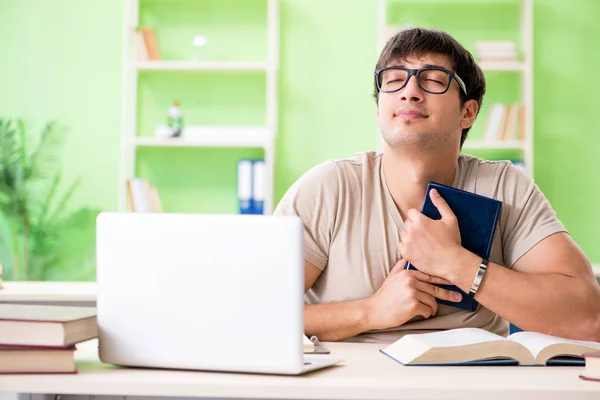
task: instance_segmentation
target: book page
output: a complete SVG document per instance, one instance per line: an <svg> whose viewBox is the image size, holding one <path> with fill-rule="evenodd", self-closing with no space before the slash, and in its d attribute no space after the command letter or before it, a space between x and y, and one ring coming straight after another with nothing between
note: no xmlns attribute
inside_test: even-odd
<svg viewBox="0 0 600 400"><path fill-rule="evenodd" d="M414 340L418 341L432 348L443 347L451 347L462 346L492 341L505 340L505 338L485 330L477 328L461 328L444 331L414 335L413 336Z"/></svg>
<svg viewBox="0 0 600 400"><path fill-rule="evenodd" d="M600 343L596 342L582 341L567 339L553 336L535 332L518 332L507 337L507 339L521 344L529 349L533 356L536 359L541 351L550 346L560 344L566 344L593 349L600 350ZM581 356L579 352L573 356Z"/></svg>
<svg viewBox="0 0 600 400"><path fill-rule="evenodd" d="M305 335L303 335L303 346L304 352L312 352L315 350L315 346L313 342Z"/></svg>

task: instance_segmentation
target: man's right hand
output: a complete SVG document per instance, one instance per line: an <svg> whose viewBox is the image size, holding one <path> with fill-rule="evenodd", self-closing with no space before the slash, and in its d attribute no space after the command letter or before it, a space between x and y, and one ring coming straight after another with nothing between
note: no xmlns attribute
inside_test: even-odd
<svg viewBox="0 0 600 400"><path fill-rule="evenodd" d="M436 315L438 307L436 298L456 302L461 301L461 294L434 285L437 284L453 284L444 279L426 274L420 271L404 269L407 260L401 259L396 264L377 292L368 299L369 305L369 320L374 329L387 329L402 325L419 314L426 319Z"/></svg>

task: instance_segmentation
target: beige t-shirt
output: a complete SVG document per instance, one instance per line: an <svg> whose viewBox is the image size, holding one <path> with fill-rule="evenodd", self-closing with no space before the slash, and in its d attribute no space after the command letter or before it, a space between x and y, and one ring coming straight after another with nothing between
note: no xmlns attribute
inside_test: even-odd
<svg viewBox="0 0 600 400"><path fill-rule="evenodd" d="M302 219L305 228L304 241L305 259L323 272L305 295L305 303L312 304L346 301L370 297L378 290L398 259L398 245L403 222L383 177L381 153L367 152L357 154L349 158L328 161L311 168L291 186L274 211L274 215L297 215ZM492 246L490 261L511 268L517 260L537 243L551 234L566 230L542 192L528 176L508 161L487 161L468 155L461 154L452 186L502 201L501 215ZM408 333L419 333L463 327L478 327L503 335L507 334L507 322L483 306L472 312L440 304L436 316L428 319L416 317L401 326L383 331L367 332L347 340L360 341L391 342Z"/></svg>

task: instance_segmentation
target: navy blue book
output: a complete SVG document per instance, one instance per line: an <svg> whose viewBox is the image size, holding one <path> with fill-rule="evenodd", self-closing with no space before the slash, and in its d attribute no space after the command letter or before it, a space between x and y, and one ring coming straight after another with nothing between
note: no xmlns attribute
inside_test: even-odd
<svg viewBox="0 0 600 400"><path fill-rule="evenodd" d="M441 215L431 200L429 193L434 187L447 203L457 218L461 237L461 243L464 248L483 258L489 258L496 227L500 214L502 203L497 200L431 181L428 186L421 212L430 218L436 220L441 219ZM473 298L456 286L439 284L437 286L462 293L462 302L453 302L437 299L438 303L472 311L477 310L478 302ZM419 269L408 261L405 269Z"/></svg>

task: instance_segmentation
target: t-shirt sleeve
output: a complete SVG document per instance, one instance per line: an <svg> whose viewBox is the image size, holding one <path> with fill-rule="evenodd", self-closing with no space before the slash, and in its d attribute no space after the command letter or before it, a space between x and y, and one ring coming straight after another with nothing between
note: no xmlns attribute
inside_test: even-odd
<svg viewBox="0 0 600 400"><path fill-rule="evenodd" d="M545 196L533 180L521 170L512 164L508 164L500 179L500 190L503 195L503 203L501 211L501 222L504 226L502 230L503 255L506 266L512 268L515 262L539 242L545 238L557 232L568 232L557 216L555 211Z"/></svg>
<svg viewBox="0 0 600 400"><path fill-rule="evenodd" d="M274 211L274 216L299 216L304 226L304 247L305 259L319 269L324 270L328 262L330 246L337 208L339 192L339 182L336 164L332 161L327 161L312 168L299 178L286 192Z"/></svg>

